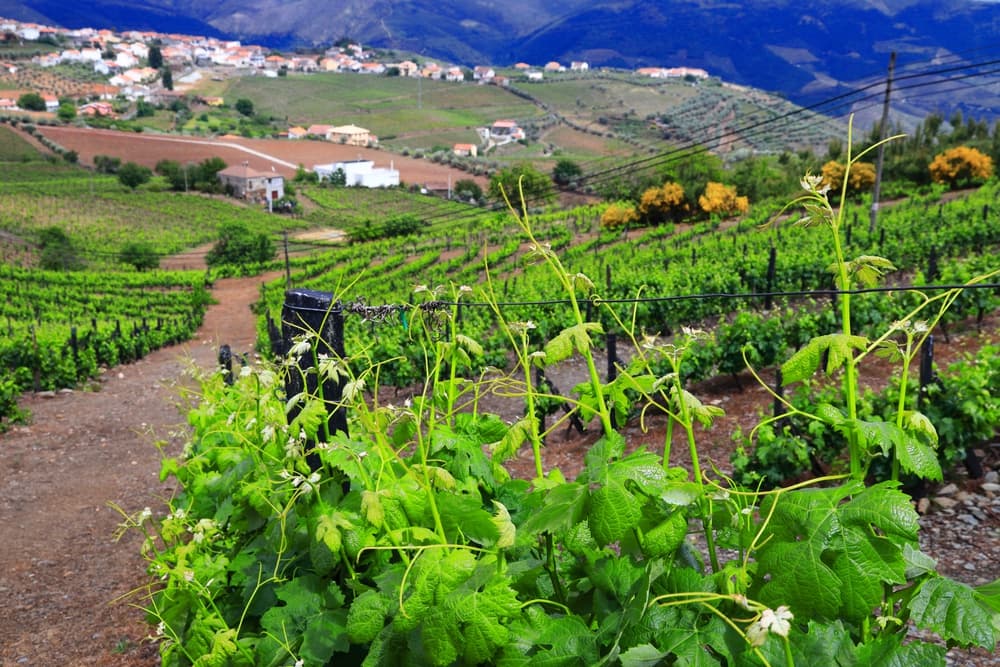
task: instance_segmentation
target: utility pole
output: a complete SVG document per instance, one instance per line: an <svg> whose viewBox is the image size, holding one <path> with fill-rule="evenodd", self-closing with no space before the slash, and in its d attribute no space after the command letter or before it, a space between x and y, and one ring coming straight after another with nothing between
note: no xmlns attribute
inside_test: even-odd
<svg viewBox="0 0 1000 667"><path fill-rule="evenodd" d="M884 159L884 143L880 143L877 151L876 170L870 214L870 220L868 232L870 237L875 232L879 203L881 182ZM890 102L890 96L895 66L896 52L892 51L890 56L882 114L879 129L879 141L884 142L886 137Z"/></svg>
<svg viewBox="0 0 1000 667"><path fill-rule="evenodd" d="M286 289L290 289L291 287L290 262L288 244L288 231L284 229L283 234L285 266L286 278Z"/></svg>

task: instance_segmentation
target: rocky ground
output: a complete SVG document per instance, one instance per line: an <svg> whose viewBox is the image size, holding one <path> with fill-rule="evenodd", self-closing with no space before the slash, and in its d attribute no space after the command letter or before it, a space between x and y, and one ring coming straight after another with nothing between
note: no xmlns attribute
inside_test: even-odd
<svg viewBox="0 0 1000 667"><path fill-rule="evenodd" d="M192 366L214 368L218 346L226 342L238 353L253 350L254 322L248 306L257 296L261 278L219 280L212 292L219 303L209 309L204 326L189 344L155 352L139 362L106 372L101 381L80 390L24 399L34 416L33 422L0 435L0 591L4 610L0 617L0 667L101 665L146 667L159 664L155 646L146 639L150 629L127 595L146 581L137 534L114 539L120 516L115 506L134 513L147 506L157 510L175 490L171 480L159 481L160 447L174 455L185 438L184 406L197 397L184 370ZM986 471L982 479L969 479L961 469L919 503L924 547L946 574L974 585L1000 578L1000 443L981 449ZM716 382L697 388L702 399L724 407L729 421L718 427L723 433L735 424L752 421L769 399L759 388ZM591 437L561 431L551 434L545 456L548 466L559 466L570 477L578 467ZM630 443L662 447L663 424L652 418L645 426L635 423L625 427ZM948 654L952 665L1000 665L1000 658L982 651L955 651ZM956 347L938 346L941 359L982 342L981 333L952 336ZM728 461L727 438L707 438L705 456L724 466ZM532 475L527 456L512 463L514 473ZM572 374L554 379L566 390L572 387ZM996 338L996 321L988 331Z"/></svg>

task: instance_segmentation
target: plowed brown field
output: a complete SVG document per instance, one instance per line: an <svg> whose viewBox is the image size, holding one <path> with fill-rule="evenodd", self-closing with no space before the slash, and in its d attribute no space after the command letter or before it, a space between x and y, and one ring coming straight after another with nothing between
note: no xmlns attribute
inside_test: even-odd
<svg viewBox="0 0 1000 667"><path fill-rule="evenodd" d="M394 167L399 170L401 182L407 184L441 184L472 178L485 184L485 180L448 166L402 156L377 149L362 148L324 141L300 140L253 139L231 136L213 138L144 133L137 133L74 127L43 126L38 129L47 137L64 148L76 151L82 164L91 166L95 155L118 157L124 162L131 161L152 168L163 159L181 162L198 162L210 157L220 157L231 166L247 161L251 168L263 171L273 170L287 178L293 177L299 164L311 170L312 165L359 159L373 160L378 168Z"/></svg>

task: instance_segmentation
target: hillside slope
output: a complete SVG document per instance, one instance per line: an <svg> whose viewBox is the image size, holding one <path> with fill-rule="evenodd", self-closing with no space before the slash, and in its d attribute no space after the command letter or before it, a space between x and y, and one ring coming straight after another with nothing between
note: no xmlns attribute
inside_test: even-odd
<svg viewBox="0 0 1000 667"><path fill-rule="evenodd" d="M0 13L31 20L45 19L71 27L95 24L201 34L221 33L280 48L325 45L347 35L373 46L398 49L465 64L586 60L597 66L682 65L703 68L732 82L781 93L796 102L808 104L863 85L884 76L890 51L899 51L901 69L987 62L1000 34L1000 4L973 0L820 0L804 5L784 0L738 3L709 0L626 0L609 4L569 0L557 6L537 0L515 0L502 5L466 0L347 0L334 6L314 0L287 3L276 0L226 0L209 4L188 0L147 0L130 4L115 0L83 0L74 4L53 0L15 1L0 2ZM923 116L930 111L959 109L977 116L996 117L1000 101L985 75L959 86L945 84L954 74L945 71L939 77L920 81L919 89L905 96L903 115ZM874 95L855 106L878 106Z"/></svg>

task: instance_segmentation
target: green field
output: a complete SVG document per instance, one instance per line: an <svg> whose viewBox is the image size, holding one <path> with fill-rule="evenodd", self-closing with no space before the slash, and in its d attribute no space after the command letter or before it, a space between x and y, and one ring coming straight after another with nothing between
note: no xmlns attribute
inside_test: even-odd
<svg viewBox="0 0 1000 667"><path fill-rule="evenodd" d="M40 160L41 156L35 148L19 135L6 126L0 126L0 162L22 162L34 160Z"/></svg>
<svg viewBox="0 0 1000 667"><path fill-rule="evenodd" d="M266 79L261 77L244 77L233 80L224 95L229 104L242 97L253 100L258 113L287 119L288 125L331 124L358 124L380 135L402 135L429 130L440 130L487 125L499 118L513 118L523 122L538 117L542 114L536 106L495 86L476 86L408 78L345 74L313 74Z"/></svg>
<svg viewBox="0 0 1000 667"><path fill-rule="evenodd" d="M257 229L276 233L282 229L305 226L304 221L271 214L223 197L173 192L163 189L159 179L132 192L113 176L97 174L73 165L40 161L32 162L0 162L0 229L31 243L41 228L56 226L65 231L88 263L99 267L114 264L117 252L128 242L147 242L159 254L170 254L213 240L218 227L226 221L239 220ZM10 134L9 130L4 130L0 137ZM2 145L17 145L6 141Z"/></svg>

